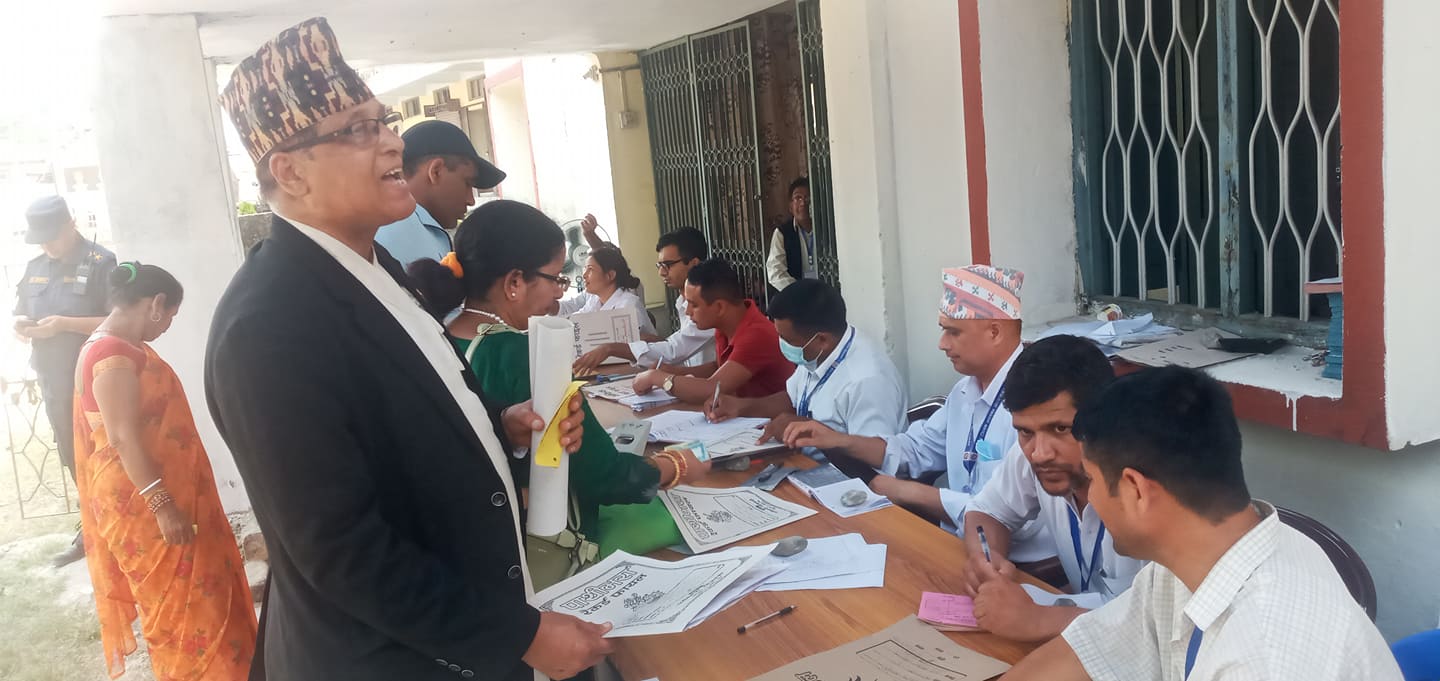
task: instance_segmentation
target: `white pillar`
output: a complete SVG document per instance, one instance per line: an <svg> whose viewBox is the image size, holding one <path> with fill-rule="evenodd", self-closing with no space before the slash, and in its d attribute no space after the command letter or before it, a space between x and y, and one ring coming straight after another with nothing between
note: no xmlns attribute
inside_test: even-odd
<svg viewBox="0 0 1440 681"><path fill-rule="evenodd" d="M850 320L858 329L884 344L904 371L907 339L899 242L894 150L891 138L892 115L884 1L880 0L822 2L821 18L824 34L824 53L836 238L840 275Z"/></svg>
<svg viewBox="0 0 1440 681"><path fill-rule="evenodd" d="M176 276L186 289L181 311L170 331L153 346L174 369L184 384L201 438L210 456L221 499L228 512L249 509L249 502L232 458L218 434L206 408L203 385L203 357L214 305L242 260L236 227L236 213L220 121L214 64L204 58L194 15L111 16L102 20L96 109L99 155L118 258L162 266Z"/></svg>

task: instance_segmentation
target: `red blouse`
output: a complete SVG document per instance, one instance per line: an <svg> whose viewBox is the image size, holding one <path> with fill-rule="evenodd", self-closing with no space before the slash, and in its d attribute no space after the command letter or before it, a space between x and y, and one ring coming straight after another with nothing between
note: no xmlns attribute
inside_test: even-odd
<svg viewBox="0 0 1440 681"><path fill-rule="evenodd" d="M145 349L131 344L113 336L103 335L88 342L82 349L79 364L81 386L80 399L82 410L89 412L99 412L93 393L93 381L95 376L108 370L122 368L131 370L138 375L145 365L147 357Z"/></svg>

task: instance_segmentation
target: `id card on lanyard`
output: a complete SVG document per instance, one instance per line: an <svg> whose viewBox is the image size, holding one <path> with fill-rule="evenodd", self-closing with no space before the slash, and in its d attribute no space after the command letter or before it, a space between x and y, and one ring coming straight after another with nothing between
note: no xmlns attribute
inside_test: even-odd
<svg viewBox="0 0 1440 681"><path fill-rule="evenodd" d="M812 399L845 359L854 340L853 334L843 347L836 359L810 391L802 396L796 411L800 418L807 419L811 418L810 404Z"/></svg>
<svg viewBox="0 0 1440 681"><path fill-rule="evenodd" d="M1088 592L1092 577L1098 566L1105 533L1105 525L1101 523L1095 539L1089 562L1086 562L1081 544L1081 539L1079 519L1074 509L1067 507L1072 543L1080 575L1080 592Z"/></svg>
<svg viewBox="0 0 1440 681"><path fill-rule="evenodd" d="M1003 401L1006 387L1003 383L995 395L978 432L974 431L973 412L971 418L971 426L965 449L962 455L962 462L967 474L967 482L961 491L967 494L973 494L977 487L979 454L977 444L985 439L992 421Z"/></svg>

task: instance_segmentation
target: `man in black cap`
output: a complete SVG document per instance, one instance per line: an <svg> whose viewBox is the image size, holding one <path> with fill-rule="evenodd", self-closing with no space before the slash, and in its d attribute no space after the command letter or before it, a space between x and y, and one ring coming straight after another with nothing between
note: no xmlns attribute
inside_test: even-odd
<svg viewBox="0 0 1440 681"><path fill-rule="evenodd" d="M406 184L417 205L413 214L402 220L380 228L375 237L404 267L423 257L438 261L453 249L447 230L453 230L475 202L474 189L488 190L499 184L507 175L477 154L471 141L459 127L444 121L430 120L416 124L404 133L403 171Z"/></svg>
<svg viewBox="0 0 1440 681"><path fill-rule="evenodd" d="M63 197L51 196L36 200L27 210L27 243L40 245L44 252L30 261L18 287L14 331L32 344L32 365L35 370L61 461L74 477L73 413L74 373L82 345L107 314L107 281L116 264L115 255L79 233ZM71 546L53 559L57 567L73 562L85 554L78 533Z"/></svg>

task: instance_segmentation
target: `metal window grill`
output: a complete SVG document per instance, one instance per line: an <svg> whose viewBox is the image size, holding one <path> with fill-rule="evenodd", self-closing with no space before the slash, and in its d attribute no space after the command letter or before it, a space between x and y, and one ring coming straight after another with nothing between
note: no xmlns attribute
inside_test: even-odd
<svg viewBox="0 0 1440 681"><path fill-rule="evenodd" d="M763 302L765 293L764 261L765 255L764 229L760 212L759 151L755 121L753 71L748 23L737 23L663 44L640 54L649 119L658 207L662 231L667 232L686 225L700 228L707 236L712 257L726 258L738 271L745 294Z"/></svg>
<svg viewBox="0 0 1440 681"><path fill-rule="evenodd" d="M818 0L801 0L797 3L798 37L802 69L802 82L811 197L810 206L812 219L820 228L817 234L818 266L821 279L838 288L840 284L834 225L833 188L831 177L830 151L823 53L823 39L820 20L820 4Z"/></svg>
<svg viewBox="0 0 1440 681"><path fill-rule="evenodd" d="M1273 325L1278 316L1303 321L1329 312L1302 292L1306 281L1339 274L1342 239L1339 208L1338 0L1082 0L1072 4L1072 47L1077 217L1085 290L1090 296L1181 305L1225 319L1255 318Z"/></svg>

